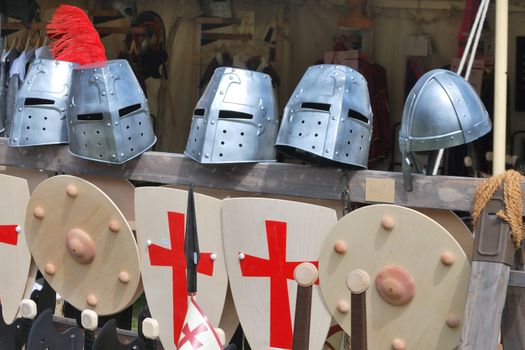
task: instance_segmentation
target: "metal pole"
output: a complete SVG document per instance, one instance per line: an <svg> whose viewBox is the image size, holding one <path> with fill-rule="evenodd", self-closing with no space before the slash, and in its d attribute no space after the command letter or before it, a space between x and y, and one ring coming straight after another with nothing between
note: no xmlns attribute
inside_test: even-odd
<svg viewBox="0 0 525 350"><path fill-rule="evenodd" d="M505 170L506 124L507 81L508 38L508 0L496 0L496 7L495 53L495 87L494 98L495 102L494 107L493 149L493 175L502 174Z"/></svg>

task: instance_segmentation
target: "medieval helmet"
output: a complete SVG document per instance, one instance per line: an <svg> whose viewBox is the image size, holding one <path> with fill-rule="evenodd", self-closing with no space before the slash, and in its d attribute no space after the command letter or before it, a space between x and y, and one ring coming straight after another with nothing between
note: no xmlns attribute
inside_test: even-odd
<svg viewBox="0 0 525 350"><path fill-rule="evenodd" d="M360 73L346 66L329 64L309 67L300 81L286 106L276 145L279 149L292 152L297 155L318 160L327 160L350 165L360 168L367 168L369 148L372 134L372 112L366 80Z"/></svg>
<svg viewBox="0 0 525 350"><path fill-rule="evenodd" d="M67 122L70 141L70 152L78 157L102 162L120 164L134 158L153 146L156 141L146 98L131 68L126 60L112 60L103 62L78 66L73 71L71 93L67 118Z"/></svg>
<svg viewBox="0 0 525 350"><path fill-rule="evenodd" d="M278 130L278 114L271 79L267 74L240 69L220 67L216 69L203 95L198 102L195 109L188 141L185 152L187 156L201 163L230 163L275 161L275 151L273 146Z"/></svg>
<svg viewBox="0 0 525 350"><path fill-rule="evenodd" d="M68 98L71 86L71 75L76 64L68 62L48 59L36 59L31 66L24 82L17 96L16 105L10 132L9 146L14 147L68 143L68 136L66 122L66 114Z"/></svg>
<svg viewBox="0 0 525 350"><path fill-rule="evenodd" d="M413 152L422 151L430 151L448 148L471 142L488 133L491 129L491 124L488 113L473 87L461 76L451 71L441 69L437 69L428 72L421 77L411 91L405 104L399 138L405 187L407 191L412 191L411 174L411 165L420 168Z"/></svg>

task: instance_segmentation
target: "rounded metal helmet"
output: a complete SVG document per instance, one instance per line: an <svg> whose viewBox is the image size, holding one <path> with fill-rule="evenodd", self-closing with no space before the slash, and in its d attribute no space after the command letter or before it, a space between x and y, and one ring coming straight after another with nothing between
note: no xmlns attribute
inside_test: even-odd
<svg viewBox="0 0 525 350"><path fill-rule="evenodd" d="M473 87L461 76L451 71L441 69L437 69L428 72L421 77L411 91L405 104L399 136L399 140L406 191L412 191L411 178L410 174L412 164L419 168L413 152L422 151L430 151L448 148L471 142L488 133L492 127L488 113Z"/></svg>
<svg viewBox="0 0 525 350"><path fill-rule="evenodd" d="M10 131L9 147L17 147L68 143L68 136L66 122L66 113L71 84L71 76L76 63L46 59L36 59L32 64L16 99L16 104Z"/></svg>
<svg viewBox="0 0 525 350"><path fill-rule="evenodd" d="M276 154L273 147L278 131L278 112L271 79L267 74L235 68L222 68L216 69L203 95L198 102L195 109L188 141L185 152L187 156L201 163L233 163L275 161Z"/></svg>
<svg viewBox="0 0 525 350"><path fill-rule="evenodd" d="M108 163L121 164L139 155L152 147L156 140L153 130L151 118L146 98L131 68L126 60L112 60L107 62L78 66L73 70L71 94L67 116L67 122L70 141L70 152L77 157Z"/></svg>
<svg viewBox="0 0 525 350"><path fill-rule="evenodd" d="M327 160L354 166L360 168L367 168L369 150L372 133L372 121L373 117L366 80L360 73L346 66L329 64L309 67L296 88L285 109L282 123L277 140L276 145L279 149L318 161Z"/></svg>

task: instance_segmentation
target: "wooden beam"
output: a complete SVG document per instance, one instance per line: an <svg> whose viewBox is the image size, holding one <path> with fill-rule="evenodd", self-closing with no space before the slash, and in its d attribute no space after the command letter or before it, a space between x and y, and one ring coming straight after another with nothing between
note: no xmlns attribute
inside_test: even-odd
<svg viewBox="0 0 525 350"><path fill-rule="evenodd" d="M126 178L131 180L167 184L184 185L245 192L275 194L333 200L340 200L342 190L348 185L351 201L359 203L366 203L366 179L389 179L395 182L394 204L411 207L420 207L467 211L471 210L473 194L481 179L462 177L414 175L414 192L406 192L403 187L402 174L390 172L365 170L347 172L339 168L295 164L273 163L218 165L204 165L193 161L181 154L154 152L147 152L138 158L121 165L113 165L85 160L72 156L68 151L68 146L50 146L15 148L7 147L7 138L0 138L0 165L7 165L24 168L32 168L68 174L86 174ZM524 184L521 191L525 191Z"/></svg>
<svg viewBox="0 0 525 350"><path fill-rule="evenodd" d="M502 311L504 307L509 276L510 267L504 264L498 263L479 261L474 261L472 264L471 275L464 318L459 350L488 350L497 349L499 341L500 328L502 316Z"/></svg>

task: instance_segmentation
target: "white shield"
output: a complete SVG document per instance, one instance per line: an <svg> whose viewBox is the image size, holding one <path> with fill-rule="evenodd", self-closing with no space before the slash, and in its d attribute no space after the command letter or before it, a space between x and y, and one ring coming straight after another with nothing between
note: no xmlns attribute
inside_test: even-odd
<svg viewBox="0 0 525 350"><path fill-rule="evenodd" d="M314 205L282 200L257 198L224 199L223 210L223 227L224 243L229 280L238 315L250 346L255 350L264 350L268 348L292 349L293 324L296 302L297 284L293 278L294 268L302 262L317 262L321 246L325 236L336 223L336 214L334 210ZM330 324L331 317L321 297L319 286L315 285L313 289L309 348L315 350L322 349Z"/></svg>
<svg viewBox="0 0 525 350"><path fill-rule="evenodd" d="M470 271L470 264L460 245L445 228L430 218L414 210L393 205L379 204L357 209L339 220L324 242L319 260L319 272L322 292L328 308L338 323L347 333L351 334L351 287L366 288L366 319L368 348L376 350L401 349L454 349L459 343Z"/></svg>
<svg viewBox="0 0 525 350"><path fill-rule="evenodd" d="M113 314L126 308L139 296L141 287L139 257L136 243L132 231L122 213L104 192L89 182L74 176L55 176L42 182L33 192L27 207L25 222L26 238L36 264L53 289L79 310L92 309L100 315Z"/></svg>
<svg viewBox="0 0 525 350"><path fill-rule="evenodd" d="M28 295L24 295L30 273L31 255L25 239L25 232L23 225L27 204L29 200L29 189L27 181L21 178L5 175L0 175L0 192L2 195L0 203L0 299L2 306L2 312L4 320L7 324L11 324L17 316L20 301Z"/></svg>
<svg viewBox="0 0 525 350"><path fill-rule="evenodd" d="M161 341L165 349L175 349L183 324L187 309L186 260L184 253L185 220L188 191L157 187L142 187L135 190L135 214L137 230L137 238L141 260L141 269L146 297L152 317L159 322ZM227 286L227 278L222 245L221 226L221 200L195 193L195 207L199 245L201 254L198 269L198 289L196 299L213 326L218 327L225 301Z"/></svg>

